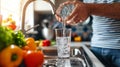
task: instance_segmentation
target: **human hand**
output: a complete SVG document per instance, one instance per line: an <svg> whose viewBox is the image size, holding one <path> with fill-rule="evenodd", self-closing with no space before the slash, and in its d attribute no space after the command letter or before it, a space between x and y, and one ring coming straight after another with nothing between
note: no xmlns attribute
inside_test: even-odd
<svg viewBox="0 0 120 67"><path fill-rule="evenodd" d="M67 21L65 22L70 25L77 24L77 23L85 21L87 19L89 15L89 11L87 9L86 5L83 3L79 1L68 1L66 2L65 2L61 4L60 5L56 11L56 15L55 15L57 20L61 22L62 20L61 15L60 17L60 13L62 9L65 5L72 4L74 5L74 9L70 14L70 15L63 19Z"/></svg>

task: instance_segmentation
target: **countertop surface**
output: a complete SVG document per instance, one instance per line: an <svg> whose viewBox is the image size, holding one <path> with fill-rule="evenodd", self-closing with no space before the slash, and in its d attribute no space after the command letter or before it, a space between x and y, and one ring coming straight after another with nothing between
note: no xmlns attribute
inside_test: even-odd
<svg viewBox="0 0 120 67"><path fill-rule="evenodd" d="M93 67L105 67L98 59L89 49L89 48L86 47L86 46L90 47L90 43L92 42L71 42L71 47L83 47L85 51L89 57L91 61L92 63L93 61Z"/></svg>
<svg viewBox="0 0 120 67"><path fill-rule="evenodd" d="M90 42L88 41L84 41L86 42L71 42L70 46L73 47L80 47L81 45L85 45L90 46ZM57 45L53 45L55 46L51 46L47 47L49 46L45 47L42 47L42 49L47 49L48 50L52 49L53 50L54 48L55 50Z"/></svg>
<svg viewBox="0 0 120 67"><path fill-rule="evenodd" d="M104 67L104 66L95 56L90 50L88 50L90 49L85 46L90 46L90 42L71 42L71 45L70 46L74 48L75 46L75 48L78 47L76 48L82 47L85 51L88 56L93 64L93 67ZM56 50L56 45L48 47L43 47L43 51L44 49L48 51L53 50L51 51Z"/></svg>
<svg viewBox="0 0 120 67"><path fill-rule="evenodd" d="M92 42L86 41L84 42L71 42L71 46L77 46L86 45L90 46L90 43Z"/></svg>

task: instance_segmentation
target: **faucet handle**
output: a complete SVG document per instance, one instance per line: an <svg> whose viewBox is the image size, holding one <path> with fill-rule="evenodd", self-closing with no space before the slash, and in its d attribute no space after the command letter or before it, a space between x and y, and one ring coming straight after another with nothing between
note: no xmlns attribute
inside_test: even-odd
<svg viewBox="0 0 120 67"><path fill-rule="evenodd" d="M39 26L39 24L36 25L26 30L25 32L29 32L28 31L35 28Z"/></svg>

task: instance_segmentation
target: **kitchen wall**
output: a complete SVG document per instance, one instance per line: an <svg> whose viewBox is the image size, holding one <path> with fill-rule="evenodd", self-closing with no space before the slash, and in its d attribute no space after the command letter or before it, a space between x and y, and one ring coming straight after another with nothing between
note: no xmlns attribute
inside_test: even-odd
<svg viewBox="0 0 120 67"><path fill-rule="evenodd" d="M30 35L32 36L36 39L38 40L39 39L45 39L42 33L43 28L42 23L43 25L43 20L46 19L49 21L51 27L52 25L54 28L54 25L58 24L58 23L53 14L52 15L51 6L45 2L44 3L46 3L46 7L45 4L44 5L44 7L39 7L42 5L37 3L40 3L36 1L37 2L33 2L38 4L33 6L35 7L34 14L34 25L35 25L39 24L40 26L34 29L38 31L38 34ZM91 25L92 21L90 21L90 23L86 24L80 24L76 26L66 26L72 28L72 41L74 41L74 37L79 36L81 36L79 37L83 40L81 41L90 41L92 36L92 30ZM53 2L54 4L55 2L56 8L60 5L58 4L60 4L65 1L67 0L54 0L56 1L52 0ZM60 25L57 27L62 27ZM89 21L90 20L87 21L88 23ZM55 39L54 37L53 39ZM43 8L45 9L42 9Z"/></svg>
<svg viewBox="0 0 120 67"><path fill-rule="evenodd" d="M27 0L0 0L0 14L2 15L3 21L5 19L10 15L12 15L12 17L16 22L18 28L21 29L21 25L22 21L21 22L22 18L22 12L24 5L25 4ZM26 29L29 27L33 27L34 24L33 19L34 19L33 16L34 8L33 7L33 3L29 4L29 6L27 8L26 13L26 17L25 21L26 27L25 25Z"/></svg>
<svg viewBox="0 0 120 67"><path fill-rule="evenodd" d="M27 29L32 27L37 24L41 25L40 26L34 29L34 30L38 32L37 34L28 34L38 40L39 39L45 39L42 34L42 30L43 28L42 24L44 19L50 20L49 21L50 25L54 27L57 24L59 24L56 20L52 13L52 9L49 3L43 2L45 3L41 2L41 3L37 1L32 2L34 3L29 4L26 11L25 24L25 28ZM13 15L17 22L17 25L21 25L22 16L22 12L24 5L25 4L27 0L13 0L6 2L8 0L0 0L1 4L0 5L0 13L5 17L9 15L9 14L13 14ZM92 34L91 24L83 25L80 24L76 26L66 26L72 28L72 37L81 36L83 42L84 41L90 41ZM56 8L63 2L67 0L51 0L56 6ZM57 27L61 27L60 25ZM17 2L14 4L12 3ZM72 40L74 40L73 38Z"/></svg>
<svg viewBox="0 0 120 67"><path fill-rule="evenodd" d="M19 23L20 20L20 14L22 14L20 13L21 9L20 9L21 6L20 6L20 4L21 3L20 0L10 0L9 2L8 0L0 0L0 13L2 15L2 17L4 19L8 17L11 14L13 16L14 20L16 20ZM15 2L15 3L14 2ZM13 4L14 3L14 4Z"/></svg>
<svg viewBox="0 0 120 67"><path fill-rule="evenodd" d="M34 15L34 17L37 17L35 21L34 20L36 26L36 24L37 24L41 25L38 27L34 29L36 30L40 33L37 34L37 37L33 36L37 39L45 39L42 33L43 27L44 29L43 25L42 25L44 20L47 19L50 25L50 27L53 31L54 30L53 27L55 27L58 23L59 25L55 28L62 27L62 24L56 20L53 14L46 14L35 12ZM91 21L90 19L85 22L87 24L79 24L75 26L67 26L69 25L65 26L68 28L72 28L72 41L74 41L74 37L79 36L82 38L82 41L91 41L92 33L92 29L91 27L92 21L91 22L92 18L91 17ZM55 39L54 37L53 39ZM88 22L90 23L87 23Z"/></svg>

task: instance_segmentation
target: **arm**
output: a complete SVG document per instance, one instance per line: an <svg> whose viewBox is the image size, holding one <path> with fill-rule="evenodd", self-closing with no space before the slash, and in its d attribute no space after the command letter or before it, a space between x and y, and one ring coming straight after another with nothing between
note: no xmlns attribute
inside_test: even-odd
<svg viewBox="0 0 120 67"><path fill-rule="evenodd" d="M92 15L103 16L116 19L120 20L120 3L104 4L88 4L86 3L87 8L88 8L90 13L88 14Z"/></svg>
<svg viewBox="0 0 120 67"><path fill-rule="evenodd" d="M57 18L59 20L60 20L59 13L60 15L60 11L64 5L71 4L73 4L75 7L71 14L66 18L66 20L67 22L65 23L70 24L75 24L79 22L81 22L81 23L87 19L90 15L94 15L106 17L115 19L120 20L120 3L113 3L109 4L105 3L106 4L100 3L101 4L89 3L85 3L78 1L69 1L65 2L58 7L60 8L58 8L56 13L57 13L56 19Z"/></svg>

